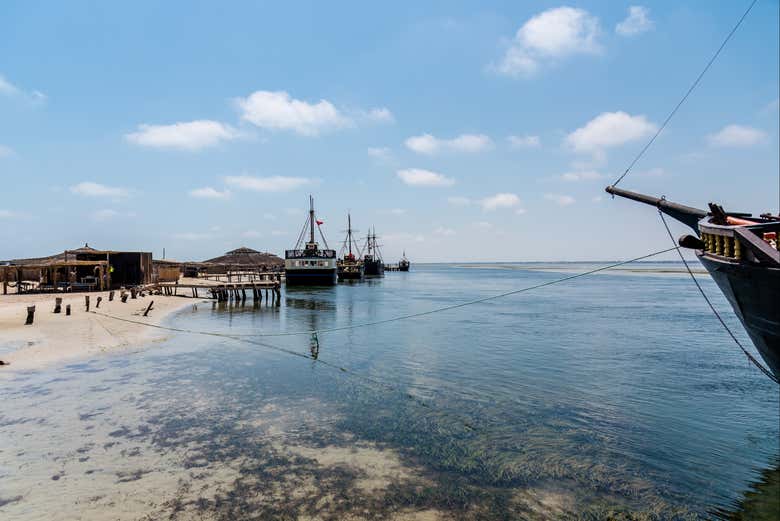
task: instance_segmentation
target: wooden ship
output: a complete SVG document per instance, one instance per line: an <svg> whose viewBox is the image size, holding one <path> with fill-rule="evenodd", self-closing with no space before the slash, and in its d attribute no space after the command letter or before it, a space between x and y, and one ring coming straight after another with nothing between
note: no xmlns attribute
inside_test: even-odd
<svg viewBox="0 0 780 521"><path fill-rule="evenodd" d="M337 261L337 273L339 281L348 280L362 280L364 277L364 264L359 255L355 255L354 251L358 251L353 235L354 231L351 226L351 216L348 212L348 223L347 234L339 256L340 257ZM353 245L356 247L353 252Z"/></svg>
<svg viewBox="0 0 780 521"><path fill-rule="evenodd" d="M308 217L294 249L285 251L285 276L287 285L306 285L311 286L334 285L337 281L336 251L328 248L327 242L320 228L322 221L316 220L313 199L310 195L310 208ZM325 248L321 250L315 238L315 225L319 232ZM309 239L304 243L305 238Z"/></svg>
<svg viewBox="0 0 780 521"><path fill-rule="evenodd" d="M398 271L407 272L409 271L410 267L410 262L406 256L405 251L404 249L402 256L402 257L398 264Z"/></svg>
<svg viewBox="0 0 780 521"><path fill-rule="evenodd" d="M379 247L375 230L369 232L366 239L366 253L364 256L364 269L366 277L384 277L384 264Z"/></svg>
<svg viewBox="0 0 780 521"><path fill-rule="evenodd" d="M690 227L696 234L679 237L679 246L694 250L697 257L710 274L733 308L756 348L775 376L780 378L780 254L778 242L780 231L780 217L766 213L756 217L748 213L725 212L721 206L710 202L708 211L671 202L663 198L657 198L609 186L605 191L614 195L657 207L663 213Z"/></svg>

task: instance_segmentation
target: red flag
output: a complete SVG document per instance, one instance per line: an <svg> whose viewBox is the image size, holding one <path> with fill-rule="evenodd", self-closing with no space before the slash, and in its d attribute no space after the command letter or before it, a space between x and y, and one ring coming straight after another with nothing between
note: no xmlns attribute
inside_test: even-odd
<svg viewBox="0 0 780 521"><path fill-rule="evenodd" d="M324 221L317 219L316 222L317 225L321 225L324 224Z"/></svg>

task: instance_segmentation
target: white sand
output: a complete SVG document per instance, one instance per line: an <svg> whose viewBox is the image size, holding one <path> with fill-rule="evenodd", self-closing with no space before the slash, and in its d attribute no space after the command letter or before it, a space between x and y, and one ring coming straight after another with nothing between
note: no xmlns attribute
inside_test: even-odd
<svg viewBox="0 0 780 521"><path fill-rule="evenodd" d="M117 291L112 302L108 302L108 292L91 292L90 297L90 313L85 310L85 293L63 295L45 294L0 295L0 360L11 365L0 367L0 374L5 371L35 369L51 363L76 358L88 357L101 352L129 347L137 347L148 342L156 342L168 337L170 333L164 330L117 320L93 313L98 296L103 297L98 311L111 315L158 325L172 312L201 301L193 298L156 295L129 299L123 305ZM28 305L36 305L34 324L29 326L24 325ZM53 313L56 296L63 296L62 310L60 314ZM141 316L151 300L155 302L148 317ZM71 304L71 316L66 316L64 307Z"/></svg>

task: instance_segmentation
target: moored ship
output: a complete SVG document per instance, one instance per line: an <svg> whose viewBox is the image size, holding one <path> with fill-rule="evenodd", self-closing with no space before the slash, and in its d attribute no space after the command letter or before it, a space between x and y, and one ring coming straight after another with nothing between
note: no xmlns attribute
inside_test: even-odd
<svg viewBox="0 0 780 521"><path fill-rule="evenodd" d="M366 253L363 258L363 262L366 277L385 277L385 264L382 258L382 254L379 250L379 245L376 241L376 228L373 232L369 231L366 240Z"/></svg>
<svg viewBox="0 0 780 521"><path fill-rule="evenodd" d="M398 264L398 270L404 272L408 272L410 268L410 262L406 256L405 251L404 249L402 257Z"/></svg>
<svg viewBox="0 0 780 521"><path fill-rule="evenodd" d="M285 251L285 276L287 285L307 285L311 286L328 285L334 285L337 281L336 251L328 248L327 242L319 226L324 223L316 219L312 197L310 195L310 209L308 218L294 249ZM321 249L315 239L315 224L325 247ZM308 230L308 242L302 244Z"/></svg>
<svg viewBox="0 0 780 521"><path fill-rule="evenodd" d="M609 186L605 189L608 193L654 206L664 213L693 229L697 236L686 235L679 238L680 246L694 250L697 257L710 274L733 308L756 348L775 376L780 378L780 252L778 242L780 231L780 216L765 214L755 217L750 214L725 212L719 205L709 203L710 211L686 206L671 202L663 198L657 198Z"/></svg>
<svg viewBox="0 0 780 521"><path fill-rule="evenodd" d="M351 215L348 213L348 223L347 234L340 256L343 255L337 262L338 274L338 280L362 280L364 276L364 263L359 257L354 254L353 249L354 240L353 235L353 230L351 227ZM357 250L357 245L355 244L355 250Z"/></svg>

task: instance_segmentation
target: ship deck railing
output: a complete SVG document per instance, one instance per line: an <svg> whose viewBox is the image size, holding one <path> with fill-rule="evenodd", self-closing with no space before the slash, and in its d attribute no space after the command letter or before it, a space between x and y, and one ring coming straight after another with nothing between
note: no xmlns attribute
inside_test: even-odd
<svg viewBox="0 0 780 521"><path fill-rule="evenodd" d="M780 268L780 242L778 238L780 234L780 221L768 221L755 224L738 226L730 225L720 225L711 223L707 217L699 222L699 229L704 246L703 251L707 254L732 261L757 263Z"/></svg>
<svg viewBox="0 0 780 521"><path fill-rule="evenodd" d="M303 250L285 250L285 258L288 259L315 258L323 258L327 259L336 258L336 250Z"/></svg>

